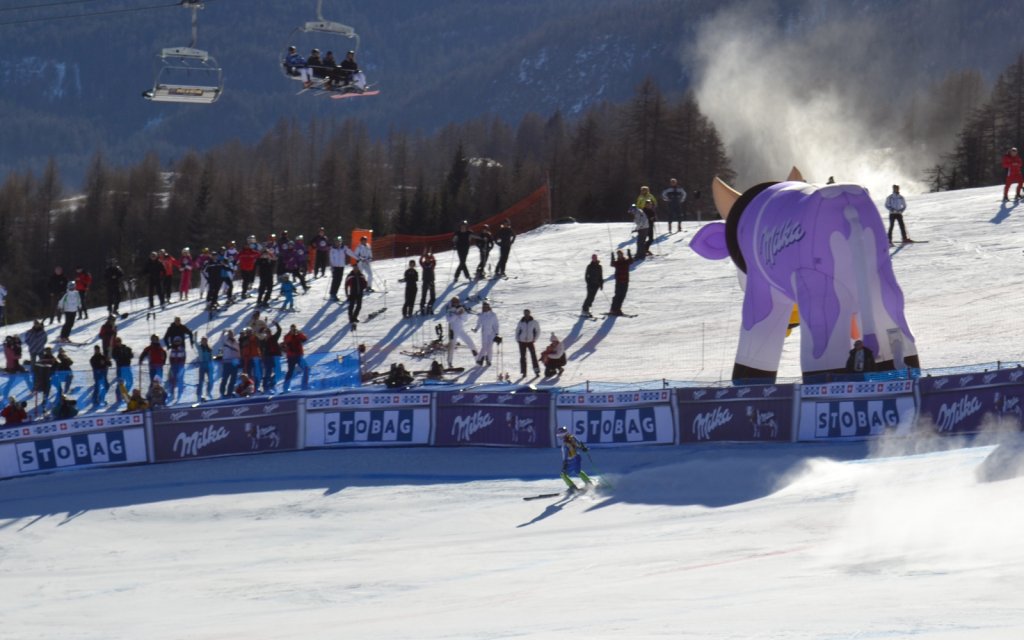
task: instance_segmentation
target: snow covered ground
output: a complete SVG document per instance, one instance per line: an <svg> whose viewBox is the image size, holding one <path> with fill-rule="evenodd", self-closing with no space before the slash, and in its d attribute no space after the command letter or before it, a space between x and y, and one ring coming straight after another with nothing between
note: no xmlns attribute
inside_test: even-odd
<svg viewBox="0 0 1024 640"><path fill-rule="evenodd" d="M514 637L867 638L1020 638L1024 632L1021 479L981 483L975 473L995 446L957 438L941 442L819 445L716 445L595 449L588 467L610 483L592 496L523 501L524 496L559 490L557 452L547 450L461 449L325 450L36 476L0 482L0 592L3 638L501 638ZM522 235L508 267L512 280L453 286L445 295L488 291L508 335L522 308L530 307L547 331L569 338L570 365L560 384L597 380L720 380L731 373L740 295L732 264L703 261L685 247L697 223L686 224L686 233L659 238L656 258L635 267L625 307L639 317L591 321L578 319L585 261L628 240L628 225L564 225ZM907 198L910 237L930 242L899 247L892 256L925 368L1021 359L1022 208L1000 208L998 189L990 188ZM403 260L378 264L378 274L390 283L386 313L358 328L372 368L384 369L421 331L400 321L398 280ZM353 345L340 308L323 306L323 280L284 319L311 328L313 349ZM212 336L249 315L242 307L205 326L197 305L170 307L160 319L160 333L175 314ZM150 330L144 318L133 318L121 329L130 344L142 346ZM787 345L782 375L798 376L797 335ZM464 381L491 382L494 369L470 371ZM384 304L380 294L363 306L367 313ZM94 319L76 336L94 333L100 321Z"/></svg>

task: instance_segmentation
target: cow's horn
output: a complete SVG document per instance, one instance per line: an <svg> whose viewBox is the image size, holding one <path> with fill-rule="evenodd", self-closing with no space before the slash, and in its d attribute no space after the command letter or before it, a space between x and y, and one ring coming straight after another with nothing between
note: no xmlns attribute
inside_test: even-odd
<svg viewBox="0 0 1024 640"><path fill-rule="evenodd" d="M800 171L797 167L793 166L786 181L806 182Z"/></svg>
<svg viewBox="0 0 1024 640"><path fill-rule="evenodd" d="M712 185L712 194L715 205L720 215L723 220L727 219L733 205L742 195L716 176L713 180Z"/></svg>

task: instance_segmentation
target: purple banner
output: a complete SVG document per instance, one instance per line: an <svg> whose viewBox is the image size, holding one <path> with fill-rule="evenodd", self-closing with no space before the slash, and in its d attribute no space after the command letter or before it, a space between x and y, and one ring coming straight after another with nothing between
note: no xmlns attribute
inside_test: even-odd
<svg viewBox="0 0 1024 640"><path fill-rule="evenodd" d="M154 411L152 415L154 451L155 461L169 461L230 455L293 450L298 449L298 427L297 404L296 400L284 400L181 409L167 409Z"/></svg>
<svg viewBox="0 0 1024 640"><path fill-rule="evenodd" d="M552 446L549 405L550 395L545 393L518 392L514 393L458 392L438 394L435 434L435 444L442 446L465 445L485 445L547 448Z"/></svg>
<svg viewBox="0 0 1024 640"><path fill-rule="evenodd" d="M720 388L680 388L676 390L679 409L680 438L684 442L724 441L769 441L788 442L792 440L793 404L793 385L756 386Z"/></svg>
<svg viewBox="0 0 1024 640"><path fill-rule="evenodd" d="M932 423L936 432L946 434L978 432L990 420L1012 420L1022 424L1022 407L1024 403L1024 370L1017 368L991 372L924 378L920 380L921 403L919 415L921 419Z"/></svg>

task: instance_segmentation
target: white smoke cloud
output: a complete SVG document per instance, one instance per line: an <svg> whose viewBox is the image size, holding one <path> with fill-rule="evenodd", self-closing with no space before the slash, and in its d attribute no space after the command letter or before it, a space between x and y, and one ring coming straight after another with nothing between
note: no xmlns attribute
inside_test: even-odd
<svg viewBox="0 0 1024 640"><path fill-rule="evenodd" d="M697 72L696 97L702 111L712 119L724 141L738 176L737 187L743 189L759 182L783 180L794 164L809 182L824 183L831 175L838 181L866 185L877 200L891 191L891 184L900 184L903 194L925 192L924 172L936 159L925 141L908 140L902 129L912 93L904 88L896 70L898 53L886 45L884 32L867 16L842 12L835 3L808 3L788 21L776 19L781 10L771 2L754 2L723 11L701 25L692 55Z"/></svg>

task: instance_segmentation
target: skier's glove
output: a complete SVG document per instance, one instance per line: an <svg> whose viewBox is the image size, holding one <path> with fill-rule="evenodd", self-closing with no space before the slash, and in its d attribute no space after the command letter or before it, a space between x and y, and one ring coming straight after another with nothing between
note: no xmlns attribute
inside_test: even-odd
<svg viewBox="0 0 1024 640"><path fill-rule="evenodd" d="M502 342L502 337L500 336L495 336L493 340L494 343L501 344Z"/></svg>
<svg viewBox="0 0 1024 640"><path fill-rule="evenodd" d="M585 445L581 444L581 447L582 451L587 452L589 452L589 448Z"/></svg>

